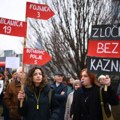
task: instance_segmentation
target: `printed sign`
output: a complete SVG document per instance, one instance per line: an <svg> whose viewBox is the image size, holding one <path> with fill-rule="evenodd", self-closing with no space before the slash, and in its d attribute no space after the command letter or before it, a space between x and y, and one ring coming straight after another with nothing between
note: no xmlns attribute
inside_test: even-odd
<svg viewBox="0 0 120 120"><path fill-rule="evenodd" d="M0 95L2 93L3 89L3 80L0 80Z"/></svg>
<svg viewBox="0 0 120 120"><path fill-rule="evenodd" d="M117 73L117 75L120 71L120 39L120 27L118 24L117 26L113 25L100 25L96 26L96 25L92 27L92 33L90 38L88 44L87 62L88 70L92 71L96 73L115 73L113 74Z"/></svg>
<svg viewBox="0 0 120 120"><path fill-rule="evenodd" d="M102 40L104 39L109 40L115 40L113 39L118 40L116 39L120 40L120 25L119 24L117 25L94 25L92 26L92 30L90 39L92 39L99 40L97 39Z"/></svg>
<svg viewBox="0 0 120 120"><path fill-rule="evenodd" d="M13 36L26 37L26 35L27 23L22 21L15 20L3 18L0 17L0 34L10 35Z"/></svg>
<svg viewBox="0 0 120 120"><path fill-rule="evenodd" d="M108 41L104 40L89 40L88 52L88 56L104 57L111 58L120 58L120 40L106 40Z"/></svg>
<svg viewBox="0 0 120 120"><path fill-rule="evenodd" d="M6 63L5 67L8 68L18 68L20 65L20 58L18 57L6 57L6 62L4 63Z"/></svg>
<svg viewBox="0 0 120 120"><path fill-rule="evenodd" d="M104 58L92 57L88 57L87 60L89 70L95 72L95 73L104 74L102 73L107 74L111 73L116 74L116 73L119 74L120 72L120 59L112 58L114 59Z"/></svg>
<svg viewBox="0 0 120 120"><path fill-rule="evenodd" d="M52 58L51 57L45 50L41 50L29 48L24 48L24 51L23 56L24 54L23 59L23 63L26 64L32 64L39 65L43 65L50 61Z"/></svg>
<svg viewBox="0 0 120 120"><path fill-rule="evenodd" d="M47 20L53 16L54 16L54 12L52 11L48 5L42 4L38 4L30 2L27 2L26 7L26 16L32 18L40 19Z"/></svg>

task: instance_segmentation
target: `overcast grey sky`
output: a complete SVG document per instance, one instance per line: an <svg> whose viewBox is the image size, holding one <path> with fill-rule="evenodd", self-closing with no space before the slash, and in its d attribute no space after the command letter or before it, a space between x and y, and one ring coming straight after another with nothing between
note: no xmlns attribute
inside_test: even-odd
<svg viewBox="0 0 120 120"><path fill-rule="evenodd" d="M39 1L37 0L0 0L0 17L4 17L5 18L18 20L23 21L25 21L25 17L26 5L26 1L35 2ZM15 50L17 54L18 53L22 53L23 47L20 43L22 42L20 41L24 41L24 38L18 37L9 36L0 34L0 50Z"/></svg>

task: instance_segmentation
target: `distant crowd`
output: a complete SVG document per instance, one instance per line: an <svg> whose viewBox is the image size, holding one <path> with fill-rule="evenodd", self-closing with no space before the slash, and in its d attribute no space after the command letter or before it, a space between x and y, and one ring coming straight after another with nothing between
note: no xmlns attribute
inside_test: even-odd
<svg viewBox="0 0 120 120"><path fill-rule="evenodd" d="M119 104L120 96L120 84L118 87L117 93L114 91L111 85L111 78L107 75L104 74L97 77L96 76L95 74L87 70L87 68L84 69L80 71L80 73L79 78L67 77L61 72L59 71L55 72L53 79L51 80L52 82L48 81L45 73L42 67L38 66L33 66L26 72L23 71L22 67L18 67L20 68L13 70L12 70L11 74L7 69L2 73L1 71L0 76L0 81L3 81L3 89L0 94L0 105L3 109L1 116L3 116L5 120L104 120L104 119L105 115L109 117L113 117L112 115L112 111L111 106L113 105L117 105ZM0 88L2 89L2 84L0 84Z"/></svg>

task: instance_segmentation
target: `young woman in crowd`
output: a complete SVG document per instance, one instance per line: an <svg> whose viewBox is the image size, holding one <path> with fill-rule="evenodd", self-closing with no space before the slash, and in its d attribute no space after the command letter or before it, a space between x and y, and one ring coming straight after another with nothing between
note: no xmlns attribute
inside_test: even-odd
<svg viewBox="0 0 120 120"><path fill-rule="evenodd" d="M37 66L36 66L32 68L28 71L28 72L26 80L25 87L24 91L19 91L18 97L19 101L23 100L23 104L21 108L19 104L19 111L21 115L26 119L24 120L49 120L50 116L50 105L49 94L50 88L48 84L47 85L47 80L43 71L41 67Z"/></svg>
<svg viewBox="0 0 120 120"><path fill-rule="evenodd" d="M73 120L103 120L101 108L100 95L100 88L97 84L96 76L92 73L87 70L88 69L83 69L80 74L80 78L82 85L82 87L75 92L74 95L73 101L71 109L71 116L73 116ZM110 85L111 84L111 80L108 75L102 83L103 84L108 86L108 90L106 91L102 90L102 92L104 104L109 103L111 105L117 105L118 103L118 98L114 91L112 89Z"/></svg>

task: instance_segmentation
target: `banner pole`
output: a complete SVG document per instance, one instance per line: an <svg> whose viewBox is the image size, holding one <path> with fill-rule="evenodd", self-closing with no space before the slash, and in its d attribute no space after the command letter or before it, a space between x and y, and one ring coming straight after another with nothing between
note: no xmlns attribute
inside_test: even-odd
<svg viewBox="0 0 120 120"><path fill-rule="evenodd" d="M22 62L22 74L21 87L21 91L24 91L24 64ZM23 105L23 100L21 100L20 103L20 109Z"/></svg>
<svg viewBox="0 0 120 120"><path fill-rule="evenodd" d="M24 45L23 45L23 56L22 56L22 79L21 79L21 91L24 91L24 83L25 83L25 74L24 74L24 63L23 63L24 49L26 47L26 37L24 38ZM23 100L20 100L20 109L23 106ZM27 22L27 18L25 18L25 22ZM26 35L27 35L27 30L26 30ZM27 29L27 28L26 29Z"/></svg>

